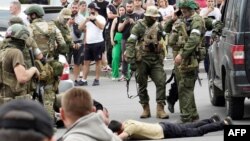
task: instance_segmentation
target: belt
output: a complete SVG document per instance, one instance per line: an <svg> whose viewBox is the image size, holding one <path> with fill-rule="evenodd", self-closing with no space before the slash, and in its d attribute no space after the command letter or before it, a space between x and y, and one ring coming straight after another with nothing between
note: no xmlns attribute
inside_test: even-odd
<svg viewBox="0 0 250 141"><path fill-rule="evenodd" d="M83 40L78 40L77 41L73 41L76 45L76 43L83 44Z"/></svg>

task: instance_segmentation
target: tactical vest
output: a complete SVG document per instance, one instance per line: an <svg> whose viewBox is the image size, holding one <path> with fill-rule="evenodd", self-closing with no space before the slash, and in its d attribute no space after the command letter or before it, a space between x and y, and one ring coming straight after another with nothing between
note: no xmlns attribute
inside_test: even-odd
<svg viewBox="0 0 250 141"><path fill-rule="evenodd" d="M36 22L31 24L30 26L33 30L33 37L39 47L43 53L43 54L46 58L48 63L51 67L50 67L48 66L41 67L40 65L35 65L38 67L39 71L42 71L47 72L48 78L52 78L51 79L46 81L46 84L53 82L55 78L58 79L59 75L60 77L63 71L63 64L57 60L58 58L59 53L57 49L56 51L56 31L57 27L55 26L54 22L49 22L47 23L40 19L37 19L37 22L43 22L47 24L48 24L48 32L46 33L39 27L37 26ZM41 68L45 68L47 70L45 70ZM59 49L64 49L62 48L61 48ZM53 78L52 77L53 76L54 76ZM46 78L45 76L44 78Z"/></svg>
<svg viewBox="0 0 250 141"><path fill-rule="evenodd" d="M142 26L144 27L145 31L143 35L139 40L138 44L136 46L136 60L139 61L140 61L143 56L152 55L157 55L163 60L165 55L164 52L163 46L163 42L157 33L162 32L160 28L161 24L159 22L155 22L151 27L149 27L141 20L139 20L138 23Z"/></svg>
<svg viewBox="0 0 250 141"><path fill-rule="evenodd" d="M0 50L0 105L13 99L31 99L31 95L29 93L28 95L27 84L22 84L18 83L18 82L14 73L11 73L4 70L4 67L5 57L8 52L12 50L10 49L7 48Z"/></svg>
<svg viewBox="0 0 250 141"><path fill-rule="evenodd" d="M197 70L199 66L199 62L203 60L204 59L206 54L206 50L204 46L202 46L202 42L205 31L205 24L203 19L198 15L194 15L190 21L185 23L184 22L180 22L179 28L178 28L181 33L182 36L178 38L178 43L176 44L180 46L180 51L181 53L182 49L187 42L188 38L190 35L192 31L191 27L193 23L191 22L195 22L201 20L202 27L204 27L204 29L201 29L200 33L201 32L199 44L196 46L194 51L188 58L184 59L178 67L180 70L180 72L187 72L195 70Z"/></svg>
<svg viewBox="0 0 250 141"><path fill-rule="evenodd" d="M33 37L39 47L45 56L46 57L53 57L55 56L56 44L56 31L55 24L52 22L48 22L36 20L39 22L43 22L44 24L48 24L48 30L46 34L44 31L35 23L37 22L30 24L30 28L31 27L33 33Z"/></svg>

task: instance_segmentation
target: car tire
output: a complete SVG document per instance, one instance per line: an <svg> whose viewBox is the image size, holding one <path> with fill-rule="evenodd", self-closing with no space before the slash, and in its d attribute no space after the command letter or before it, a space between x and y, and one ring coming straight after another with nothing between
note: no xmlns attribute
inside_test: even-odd
<svg viewBox="0 0 250 141"><path fill-rule="evenodd" d="M225 106L225 100L223 90L221 90L217 87L215 86L214 81L215 80L213 67L210 63L210 68L208 74L208 81L210 101L212 105L217 106Z"/></svg>
<svg viewBox="0 0 250 141"><path fill-rule="evenodd" d="M224 91L226 98L226 105L227 115L231 117L234 120L239 120L243 118L244 114L244 102L245 98L243 97L234 97L232 96L232 92L230 86L230 82L228 78L229 77L226 77L225 82L225 93Z"/></svg>

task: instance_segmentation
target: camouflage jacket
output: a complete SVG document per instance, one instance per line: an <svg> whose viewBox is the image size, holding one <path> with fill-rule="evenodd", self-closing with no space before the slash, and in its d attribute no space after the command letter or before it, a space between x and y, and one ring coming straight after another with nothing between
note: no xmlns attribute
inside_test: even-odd
<svg viewBox="0 0 250 141"><path fill-rule="evenodd" d="M180 46L181 47L179 51L178 52L182 57L182 61L179 67L180 71L185 72L195 70L198 68L199 61L197 57L197 52L200 50L198 50L200 47L201 46L205 31L205 23L202 17L196 13L188 19L183 19L183 21L185 24L185 26L182 26L181 30L184 32L181 35L185 38L183 39L178 39L178 43ZM185 27L186 31L186 33L183 29L183 27Z"/></svg>
<svg viewBox="0 0 250 141"><path fill-rule="evenodd" d="M147 26L144 18L140 20L138 20L131 30L131 32L130 36L127 41L126 46L126 54L127 60L129 63L133 63L136 61L141 61L142 58L149 57L159 57L157 58L162 59L164 58L164 54L163 45L161 41L161 40L163 37L162 35L163 29L160 23L156 22L150 27Z"/></svg>
<svg viewBox="0 0 250 141"><path fill-rule="evenodd" d="M65 42L60 30L58 29L54 23L55 22L47 22L42 19L35 19L29 26L29 31L30 29L31 36L36 42L39 47L43 53L44 56L47 57L53 57L57 56L58 58L58 54L62 52L59 51L64 51L66 46Z"/></svg>
<svg viewBox="0 0 250 141"><path fill-rule="evenodd" d="M69 53L70 48L74 47L73 46L73 40L70 33L70 28L66 25L61 24L59 21L54 21L54 22L57 27L61 32L62 35L64 39L66 44L66 48L65 52L68 53Z"/></svg>

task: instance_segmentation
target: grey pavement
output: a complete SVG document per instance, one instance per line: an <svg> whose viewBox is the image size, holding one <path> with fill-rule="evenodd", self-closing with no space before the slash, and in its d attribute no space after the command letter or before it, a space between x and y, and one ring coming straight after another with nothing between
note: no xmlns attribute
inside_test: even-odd
<svg viewBox="0 0 250 141"><path fill-rule="evenodd" d="M169 74L171 74L172 70L174 67L174 63L173 58L167 58L169 59L165 59L164 62L164 70ZM94 61L90 67L89 75L95 75L95 66ZM204 73L205 72L204 67L204 66L203 62L200 62L199 67L199 71L200 73ZM102 71L101 76L110 76L110 72L103 72Z"/></svg>
<svg viewBox="0 0 250 141"><path fill-rule="evenodd" d="M90 85L81 87L87 89L91 93L93 98L98 101L102 103L108 110L110 115L110 119L115 119L121 121L127 120L128 119L132 119L141 121L145 122L154 123L162 121L175 122L179 119L180 115L178 101L176 104L175 109L175 113L171 113L169 119L160 119L156 118L156 112L155 91L156 91L155 86L153 82L148 82L148 92L150 96L150 103L151 113L152 117L147 119L140 119L139 116L141 114L142 110L141 106L140 106L138 97L130 100L127 96L127 92L126 83L124 80L123 82L113 81L107 76L102 76L100 79L100 86L93 86L91 85L95 77L90 75L87 80ZM195 88L195 97L198 110L200 115L200 119L208 118L215 113L217 113L223 118L226 116L225 107L216 107L212 106L209 99L207 78L205 73L201 73L200 76L202 82L202 86L199 86L198 81ZM223 131L216 132L210 133L200 137L181 138L167 139L163 139L164 141L168 140L183 141L206 141L210 140L219 141L223 141ZM137 95L137 89L136 84L134 79L132 79L129 86L129 95ZM61 136L65 131L65 129L58 129L56 133L57 138ZM166 87L166 95L168 95L168 91L170 87L169 83ZM167 72L168 78L171 74ZM249 118L248 121L244 121L249 124ZM167 112L168 111L166 106L165 108Z"/></svg>

